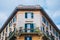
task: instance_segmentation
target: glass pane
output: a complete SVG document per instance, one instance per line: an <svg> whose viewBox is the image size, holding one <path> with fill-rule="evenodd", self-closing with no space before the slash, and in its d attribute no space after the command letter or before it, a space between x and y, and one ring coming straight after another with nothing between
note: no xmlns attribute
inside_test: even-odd
<svg viewBox="0 0 60 40"><path fill-rule="evenodd" d="M30 24L28 24L27 27L28 31L27 29L28 34L30 31Z"/></svg>
<svg viewBox="0 0 60 40"><path fill-rule="evenodd" d="M27 37L27 40L29 40L29 37Z"/></svg>
<svg viewBox="0 0 60 40"><path fill-rule="evenodd" d="M25 40L32 40L32 37L28 36L27 37L26 35Z"/></svg>
<svg viewBox="0 0 60 40"><path fill-rule="evenodd" d="M28 13L28 18L31 18L31 13Z"/></svg>

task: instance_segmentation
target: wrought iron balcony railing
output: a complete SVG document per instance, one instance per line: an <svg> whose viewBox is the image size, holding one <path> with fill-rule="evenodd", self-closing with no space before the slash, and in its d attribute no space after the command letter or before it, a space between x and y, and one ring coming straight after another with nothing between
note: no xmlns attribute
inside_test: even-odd
<svg viewBox="0 0 60 40"><path fill-rule="evenodd" d="M20 29L18 33L21 34L39 34L41 31L38 29L22 29L21 31Z"/></svg>
<svg viewBox="0 0 60 40"><path fill-rule="evenodd" d="M9 35L8 40L12 38L14 36L18 36L16 35L20 36L22 34L40 34L42 32L40 30L35 28L36 29L26 29L14 30L14 31L9 33Z"/></svg>
<svg viewBox="0 0 60 40"><path fill-rule="evenodd" d="M45 35L48 39L52 40L52 37L46 33L39 30L40 29L34 28L36 29L24 29L16 30L12 32L10 32L8 39L8 40L12 38L14 36L20 36L21 34L25 34L23 35L28 34L26 35L34 34L41 35Z"/></svg>
<svg viewBox="0 0 60 40"><path fill-rule="evenodd" d="M43 35L47 38L49 39L47 40L54 40L54 37L53 36L48 34L45 32L43 32Z"/></svg>
<svg viewBox="0 0 60 40"><path fill-rule="evenodd" d="M9 40L15 35L15 31L11 32L10 32L7 40Z"/></svg>

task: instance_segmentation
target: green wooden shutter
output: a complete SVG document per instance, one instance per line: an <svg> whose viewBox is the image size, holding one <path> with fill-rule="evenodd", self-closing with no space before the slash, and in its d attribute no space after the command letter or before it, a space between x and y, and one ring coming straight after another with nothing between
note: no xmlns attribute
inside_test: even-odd
<svg viewBox="0 0 60 40"><path fill-rule="evenodd" d="M33 18L33 13L31 13L31 18Z"/></svg>
<svg viewBox="0 0 60 40"><path fill-rule="evenodd" d="M25 24L25 32L27 32L27 24Z"/></svg>
<svg viewBox="0 0 60 40"><path fill-rule="evenodd" d="M25 13L25 18L27 18L27 13Z"/></svg>
<svg viewBox="0 0 60 40"><path fill-rule="evenodd" d="M30 37L30 40L32 40L32 37Z"/></svg>
<svg viewBox="0 0 60 40"><path fill-rule="evenodd" d="M31 32L35 31L34 30L34 25L32 24L30 24Z"/></svg>

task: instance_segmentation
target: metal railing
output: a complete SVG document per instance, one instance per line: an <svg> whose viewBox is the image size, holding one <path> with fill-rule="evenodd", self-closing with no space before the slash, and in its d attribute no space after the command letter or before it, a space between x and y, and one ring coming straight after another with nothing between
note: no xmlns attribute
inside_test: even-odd
<svg viewBox="0 0 60 40"><path fill-rule="evenodd" d="M45 36L50 40L54 40L53 36L50 35L45 32L43 32L44 37Z"/></svg>
<svg viewBox="0 0 60 40"><path fill-rule="evenodd" d="M16 30L12 32L10 32L8 39L8 40L14 36L16 35L17 37L17 35L20 36L22 34L36 34L41 35L41 34L46 36L48 39L53 40L53 38L49 35L47 33L43 32L36 28L34 29L24 29ZM31 30L30 31L30 32L27 31Z"/></svg>
<svg viewBox="0 0 60 40"><path fill-rule="evenodd" d="M9 33L8 40L13 37L13 36L18 35L18 36L22 34L40 34L41 31L40 30L35 28L36 29L23 29L17 30L17 29L14 31ZM31 32L26 32L29 31Z"/></svg>
<svg viewBox="0 0 60 40"><path fill-rule="evenodd" d="M10 32L7 40L9 40L15 35L15 31L11 32Z"/></svg>
<svg viewBox="0 0 60 40"><path fill-rule="evenodd" d="M21 34L40 34L42 32L38 29L22 29L21 31L20 29L18 33Z"/></svg>

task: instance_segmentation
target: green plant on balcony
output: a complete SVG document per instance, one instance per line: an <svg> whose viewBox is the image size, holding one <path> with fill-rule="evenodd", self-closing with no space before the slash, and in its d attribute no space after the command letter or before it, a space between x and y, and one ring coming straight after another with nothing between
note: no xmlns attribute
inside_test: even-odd
<svg viewBox="0 0 60 40"><path fill-rule="evenodd" d="M35 29L35 32L41 32L37 29Z"/></svg>
<svg viewBox="0 0 60 40"><path fill-rule="evenodd" d="M35 32L42 32L38 29L40 28L38 26L35 30Z"/></svg>

